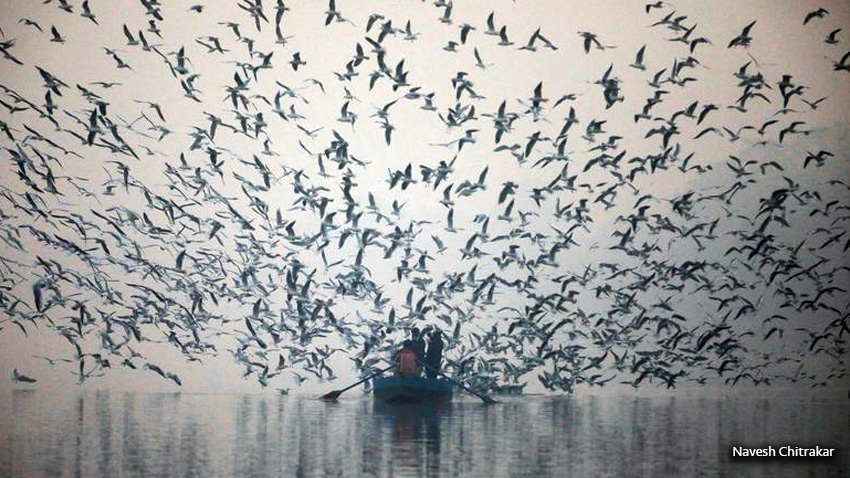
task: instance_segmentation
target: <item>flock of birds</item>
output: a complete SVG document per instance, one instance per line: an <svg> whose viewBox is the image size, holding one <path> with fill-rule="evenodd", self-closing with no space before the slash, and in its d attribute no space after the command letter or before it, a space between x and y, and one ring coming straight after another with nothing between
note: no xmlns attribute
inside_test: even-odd
<svg viewBox="0 0 850 478"><path fill-rule="evenodd" d="M116 368L137 369L181 386L181 377L143 350L170 345L191 363L229 352L250 380L282 389L310 380L333 380L340 365L364 375L383 366L412 327L440 328L446 335L445 369L457 379L490 392L517 392L534 380L553 392L612 383L670 388L683 384L763 385L797 383L815 387L846 383L850 309L847 223L850 213L846 152L828 143L836 132L811 120L828 101L780 64L756 60L760 22L750 22L733 38L716 38L666 0L634 7L648 22L643 45L610 45L598 33L534 32L523 42L515 34L526 26L500 24L498 10L460 19L448 0L409 5L436 13L399 18L377 12L360 18L346 13L352 2L330 0L307 34L292 35L296 1L234 0L232 19L216 18L205 5L166 5L158 0L125 1L146 18L142 24L98 14L99 1L45 0L26 18L4 18L0 27L0 146L4 163L0 193L0 332L26 341L37 330L53 330L68 347L37 357L72 371L80 383ZM528 86L529 97L514 99L497 90L483 91L480 79L504 66L487 62L497 48L510 49L527 61L565 61L635 48L632 63L612 62L600 77L577 83L575 92L552 92L545 78ZM88 82L83 72L40 65L38 55L22 56L18 36L37 49L60 49L78 41L61 23L90 30L114 67ZM820 38L829 50L828 82L846 86L850 65L841 28L830 27L832 16L822 7L800 18L804 35ZM416 117L430 157L412 161L397 136L404 117ZM317 41L353 55L334 72L294 46ZM415 74L463 56L465 69L441 80L453 90L448 96ZM140 74L153 75L180 93L167 102L155 99L160 92L132 90L123 85ZM176 44L168 38L185 14L207 24L192 43ZM402 55L408 45L422 42L424 22L441 33L427 58ZM707 97L690 93L706 81L736 87L737 98ZM232 81L214 85L200 58L218 63ZM728 64L703 65L699 56L708 49L726 51ZM311 102L334 103L338 117L310 115ZM14 371L13 381L34 382L23 360ZM613 131L614 118L627 118L631 127ZM185 128L179 121L203 114L203 120ZM644 78L641 85L624 85L632 74ZM391 160L371 158L379 146ZM13 78L27 78L37 96Z"/></svg>

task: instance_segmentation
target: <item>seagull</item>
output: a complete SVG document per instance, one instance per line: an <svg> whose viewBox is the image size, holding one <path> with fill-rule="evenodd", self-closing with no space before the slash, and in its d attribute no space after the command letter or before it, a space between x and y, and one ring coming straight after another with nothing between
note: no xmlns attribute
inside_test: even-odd
<svg viewBox="0 0 850 478"><path fill-rule="evenodd" d="M833 70L837 71L846 71L850 72L850 51L846 52L838 62L834 62Z"/></svg>
<svg viewBox="0 0 850 478"><path fill-rule="evenodd" d="M507 33L507 26L502 26L498 34L500 38L500 43L499 41L498 45L503 46L508 46L513 45L513 41L512 43L508 38Z"/></svg>
<svg viewBox="0 0 850 478"><path fill-rule="evenodd" d="M90 1L86 0L82 3L83 13L81 13L82 18L86 18L93 22L93 23L98 24L96 17L91 11L89 6L89 2Z"/></svg>
<svg viewBox="0 0 850 478"><path fill-rule="evenodd" d="M818 8L817 10L809 12L804 18L803 25L806 25L810 21L815 18L819 18L820 19L824 17L830 13L826 9L822 8Z"/></svg>
<svg viewBox="0 0 850 478"><path fill-rule="evenodd" d="M727 48L740 47L748 48L752 39L750 36L750 31L757 21L753 21L744 28L739 35L732 39L729 44Z"/></svg>
<svg viewBox="0 0 850 478"><path fill-rule="evenodd" d="M60 35L59 31L57 30L55 26L51 26L51 29L50 29L52 37L50 41L52 42L59 43L65 43L66 39Z"/></svg>
<svg viewBox="0 0 850 478"><path fill-rule="evenodd" d="M583 39L583 47L586 54L589 54L591 46L595 46L597 49L602 50L614 47L604 45L600 42L596 34L589 32L584 31L580 31L579 34Z"/></svg>
<svg viewBox="0 0 850 478"><path fill-rule="evenodd" d="M13 371L13 381L17 383L34 383L38 381L33 378L27 376L19 372L16 367Z"/></svg>
<svg viewBox="0 0 850 478"><path fill-rule="evenodd" d="M643 62L646 45L643 45L638 51L636 55L635 61L628 66L630 66L639 70L644 71L646 70L646 66Z"/></svg>
<svg viewBox="0 0 850 478"><path fill-rule="evenodd" d="M297 71L299 66L307 65L306 61L301 60L300 52L295 52L293 56L292 60L289 62L292 67L294 71Z"/></svg>
<svg viewBox="0 0 850 478"><path fill-rule="evenodd" d="M833 45L839 43L838 39L837 38L837 34L843 30L839 28L830 32L824 40L825 43Z"/></svg>

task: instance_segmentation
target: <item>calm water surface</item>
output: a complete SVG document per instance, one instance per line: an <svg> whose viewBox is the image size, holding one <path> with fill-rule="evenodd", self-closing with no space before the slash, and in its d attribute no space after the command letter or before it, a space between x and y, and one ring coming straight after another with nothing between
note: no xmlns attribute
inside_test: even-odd
<svg viewBox="0 0 850 478"><path fill-rule="evenodd" d="M850 420L847 400L768 398L644 398L594 396L559 398L545 397L512 398L492 407L465 400L437 409L378 406L369 399L354 397L330 405L313 399L281 396L108 393L83 393L59 398L44 391L16 391L0 394L0 477L132 477L445 476L510 477L527 476L603 477L608 476L730 476L847 477L850 466ZM832 460L732 461L730 446L768 444L840 446L840 455Z"/></svg>

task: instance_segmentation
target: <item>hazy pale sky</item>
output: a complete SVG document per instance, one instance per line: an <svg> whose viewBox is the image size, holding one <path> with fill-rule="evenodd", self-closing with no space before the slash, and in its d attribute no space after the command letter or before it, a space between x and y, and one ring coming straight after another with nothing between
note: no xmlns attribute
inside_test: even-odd
<svg viewBox="0 0 850 478"><path fill-rule="evenodd" d="M175 181L182 153L191 167L178 173L189 180L199 175L257 226L263 222L249 195L261 199L273 221L277 210L298 234L317 234L321 221L312 211L290 210L299 198L290 170L303 171L305 185L330 198L336 227L345 223L342 171L326 158L322 176L316 156L330 146L336 132L348 142L348 152L367 165L350 164L359 208L368 206L370 192L384 214L390 215L394 200L404 207L392 219L402 230L415 223L410 269L426 251L429 269L395 280L403 250L386 261L377 247L368 248L365 262L389 303L381 313L371 311L372 303L339 296L332 288L357 257L356 236L341 248L335 231L324 251L328 269L316 249L298 248L281 236L269 238L268 250L281 255L293 250L309 270L317 268L313 293L358 334L385 322L392 306L400 316L415 277L425 290L414 289L414 303L426 293L436 311L423 323L438 324L449 334L460 319L464 346L446 352L453 361L472 348L491 358L499 354L481 350L480 338L495 324L503 335L516 319L506 307L524 310L531 297L506 287L497 288L492 304L472 304L474 285L444 301L437 300L437 283L475 268L478 282L493 273L506 281L529 280L528 267L496 265L511 244L530 263L545 254L574 221L555 215L556 209L588 199L592 221L574 233L575 245L557 254L557 266L536 269L534 295L561 293L560 277L593 268L598 272L591 284L569 286L579 294L568 310L605 314L616 301L594 289L607 284L620 287L651 275L654 263L717 262L727 270L703 271L717 287L736 277L746 285L739 290L675 290L678 278L656 278L638 297L650 316L682 315L694 341L724 316L714 298L740 294L756 306L730 324L746 348L741 368L784 357L804 360L806 373L825 375L847 369L835 356L805 354L815 334L836 333L834 311L783 309L789 287L804 301L830 285L848 289L846 235L819 249L829 239L846 230L846 209L811 215L815 209L848 205L848 189L828 181L847 181L849 74L832 67L850 48L850 6L847 2L679 1L646 13L644 1L459 1L452 3L450 22L440 21L446 9L429 2L335 2L344 21L325 26L327 2L289 1L280 26L287 43L275 43L275 4L265 1L261 32L238 2L166 2L156 23L163 38L148 30L151 17L139 1L88 1L98 24L80 16L81 2L69 14L53 3L10 0L0 6L1 42L13 42L5 51L24 65L0 59L1 100L13 106L16 95L44 109L46 91L37 66L69 85L51 96L60 127L85 135L90 108L77 84L100 96L121 137L136 150L139 159L84 144L33 111L0 110L16 141L0 133L0 147L24 151L41 165L32 147L58 157L48 161L62 194L39 193L45 210L76 214L108 231L95 212L115 217L126 208L139 216L146 235L124 226L150 262L172 268L182 250L196 258L206 251L222 251L238 263L221 284L238 291L235 280L248 265L258 265L260 282L285 288L286 259L253 255L226 206ZM258 295L216 305L207 296L203 307L221 317L201 328L204 341L218 345L218 352L189 363L169 341L165 324L147 324L142 332L151 342L130 345L142 355L134 372L110 357L111 371L82 385L94 388L175 390L178 386L141 367L148 361L180 376L186 391L259 390L254 374L245 380L232 352ZM18 178L12 153L3 151L1 234L20 234L26 254L0 242L0 257L13 261L4 265L5 297L19 297L32 313L32 286L39 278L38 256L87 274L84 263L39 241L24 225L84 244L102 258L98 243L66 225L55 227L12 206L9 196L24 206L31 188ZM701 124L680 114L670 147L680 144L679 163L618 185L611 209L596 200L603 190L619 184L610 167L586 167L600 152L591 149L617 135L610 156L625 152L617 171L627 178L634 158L663 153L659 136L645 137L665 121L633 119L658 89L647 83L664 68L663 79L691 54L686 44L670 40L684 33L652 24L669 15L711 42L696 45L693 64L678 75L696 79L682 86L667 82L651 117L668 119L693 103L718 106ZM69 305L49 311L55 327L42 318L25 323L26 337L3 311L0 335L0 377L11 377L14 368L39 379L38 387L74 387L77 362L52 365L36 356L73 359L74 350L59 332L75 313ZM763 218L754 219L765 198L788 184L785 176L800 186L781 214L790 227L770 226L782 260L805 238L797 259L804 268L827 259L814 279L767 281L775 267L727 251L748 244L737 231L753 232ZM105 304L89 292L80 292L89 308L124 316L132 312L132 284L146 284L191 307L189 295L161 287L140 269L126 270L133 247L104 236L118 260L103 263L113 287L124 292L123 304ZM717 233L697 240L682 234L650 234L645 224L635 236L634 246L658 245L648 259L610 249L628 225L616 218L636 213L635 202L649 193L649 212L686 229L718 219ZM271 68L259 69L244 93L252 105L239 110L252 131L259 111L267 124L257 140L220 125L214 139L191 151L193 128L210 129L209 114L238 129L239 123L226 89L253 75L242 67L260 64L269 52ZM133 179L153 193L186 205L206 222L197 236L173 234L179 229L134 186L125 191L117 162L127 165ZM568 175L578 175L576 191L553 191L537 206L531 195L556 179L564 163L535 168L536 161L551 154L570 107L579 119L567 135ZM395 90L385 75L370 89L369 76L377 67L377 55L369 43L387 21L402 31L409 20L414 42L398 31L384 40L386 64L394 72L402 59L409 85ZM533 134L542 137L522 164L508 151L495 151L493 116L504 100L508 112L521 114L500 143L524 149ZM759 89L771 102L749 98L745 113L731 108L744 91L735 73L747 62L750 76L760 72L770 89ZM698 201L689 216L678 215L670 205L690 191L698 198L725 191L738 180L747 186L730 201ZM515 234L506 241L476 244L488 255L464 260L460 251L487 216L489 237ZM561 330L552 344L585 344L588 358L605 353L589 344L613 325L594 327L575 324L589 336L584 340ZM174 65L182 48L188 73L172 73L160 54L127 44L124 27L138 40L139 32ZM454 160L453 171L439 188L422 182L421 169ZM623 98L607 109L600 80L610 66ZM783 115L780 81L785 74L804 87ZM264 182L252 158L255 154L270 169L270 190L245 192L239 176L258 186ZM512 222L498 220L509 200L496 200L505 182L517 184ZM793 316L781 336L767 341L765 319L775 314ZM334 354L328 363L343 381L356 377L345 351ZM457 127L444 124L450 108L473 108L476 119ZM465 181L474 182L487 167L486 190L460 198L456 188ZM362 335L347 343L336 333L307 347L340 346L360 351ZM282 289L262 299L270 317L289 307ZM281 119L273 110L275 94L288 88L296 93L281 99L284 110L294 107L300 118ZM445 231L448 209L440 202L447 185L453 185L455 233ZM633 335L654 351L665 337L653 325ZM389 189L389 176L410 166L417 184ZM538 29L558 49L519 50ZM82 342L89 353L98 349L106 325L94 324ZM525 113L540 82L545 100L540 121ZM750 48L727 48L727 44L755 19ZM388 147L376 110L395 100L387 118L394 127ZM499 46L499 37L485 34L490 11L513 45ZM367 56L350 81L341 79L359 44ZM183 288L218 273L192 263ZM359 224L388 235L394 228L367 212ZM821 167L802 167L808 151L834 152ZM461 76L481 98L456 97L452 79ZM830 306L847 313L847 290L823 297ZM605 48L584 53L581 32L593 32ZM285 349L249 356L274 368ZM270 389L294 386L289 369L270 381ZM791 134L779 145L778 132L797 120L805 134ZM732 155L753 163L740 175L727 165ZM593 142L582 138L593 120L606 122ZM180 82L195 74L196 101L186 96ZM615 280L601 262L634 269ZM553 370L549 362L522 379L538 390L536 374ZM703 174L676 168L693 152L689 164L712 169ZM211 221L222 223L221 243L208 239ZM25 127L80 155L64 155ZM172 232L152 235L141 215ZM339 121L344 104L357 118L353 125ZM830 12L803 25L804 17L821 6ZM643 45L645 70L629 67ZM212 166L205 147L217 147L220 166ZM88 198L64 178L70 177L96 195ZM524 344L533 357L543 331ZM476 143L452 143L474 128ZM305 384L316 391L332 387L313 378ZM440 254L430 236L439 235L448 249ZM830 343L834 350L846 350L846 336ZM295 71L289 64L296 52L305 63ZM793 376L797 361L776 367ZM433 112L417 94L433 94ZM459 38L464 23L472 27L464 45ZM633 311L618 318L622 327L638 313ZM557 323L563 315L554 311L543 321ZM366 34L370 14L382 15ZM696 364L700 376L716 364ZM720 132L694 137L710 125ZM163 120L144 101L160 105ZM53 26L65 42L51 42ZM835 45L823 40L838 28ZM226 23L238 23L241 41ZM75 288L62 283L63 294L70 296ZM487 68L476 67L476 49ZM108 49L131 68L121 68ZM223 48L211 52L197 41ZM0 389L13 386L10 380L0 379ZM114 195L103 194L112 178ZM120 83L108 89L94 82ZM114 143L107 129L99 137ZM437 318L448 313L452 326ZM555 106L564 94L576 96ZM400 329L386 341L400 340Z"/></svg>

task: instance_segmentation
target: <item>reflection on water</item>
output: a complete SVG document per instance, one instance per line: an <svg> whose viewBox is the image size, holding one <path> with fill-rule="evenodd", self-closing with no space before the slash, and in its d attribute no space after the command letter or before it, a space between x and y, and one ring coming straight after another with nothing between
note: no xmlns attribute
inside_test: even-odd
<svg viewBox="0 0 850 478"><path fill-rule="evenodd" d="M780 398L744 398L520 397L489 407L473 401L458 401L438 408L380 405L368 399L348 399L332 405L305 398L252 395L227 395L84 393L59 399L43 392L17 391L0 397L0 475L4 477L154 477L379 476L480 476L484 477L547 476L847 476L850 457L850 422L846 401ZM731 461L731 445L787 444L841 447L838 458L821 461Z"/></svg>

